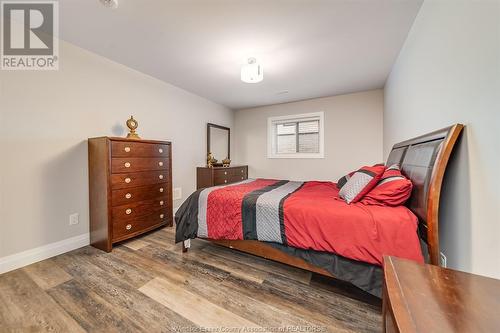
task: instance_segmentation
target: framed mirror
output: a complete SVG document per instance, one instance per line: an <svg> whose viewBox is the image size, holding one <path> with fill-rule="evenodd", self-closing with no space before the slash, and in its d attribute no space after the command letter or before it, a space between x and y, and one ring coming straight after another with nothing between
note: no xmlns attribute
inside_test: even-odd
<svg viewBox="0 0 500 333"><path fill-rule="evenodd" d="M222 165L222 160L226 159L226 158L230 159L230 128L210 123L207 123L207 157L208 153L212 153L213 158L217 160L216 165Z"/></svg>

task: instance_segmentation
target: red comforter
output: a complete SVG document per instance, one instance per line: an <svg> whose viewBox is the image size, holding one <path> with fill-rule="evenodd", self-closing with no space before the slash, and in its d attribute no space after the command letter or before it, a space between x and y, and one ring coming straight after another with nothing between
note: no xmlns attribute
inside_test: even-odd
<svg viewBox="0 0 500 333"><path fill-rule="evenodd" d="M422 263L423 259L416 230L418 221L415 215L404 206L396 207L370 206L360 203L348 204L338 197L338 189L334 183L314 181L306 182L294 182L263 179L256 179L226 186L209 188L197 191L185 202L176 215L178 241L196 236L213 239L252 239L280 243L297 248L331 252L352 259L382 266L383 255L391 255L409 259Z"/></svg>
<svg viewBox="0 0 500 333"><path fill-rule="evenodd" d="M298 248L310 248L315 250L332 252L351 259L382 265L384 255L390 255L409 259L423 263L423 258L416 230L418 221L417 217L407 208L403 206L395 207L385 207L355 203L349 205L338 196L338 190L335 184L327 182L306 182L300 191L291 194L284 204L284 221L289 245Z"/></svg>

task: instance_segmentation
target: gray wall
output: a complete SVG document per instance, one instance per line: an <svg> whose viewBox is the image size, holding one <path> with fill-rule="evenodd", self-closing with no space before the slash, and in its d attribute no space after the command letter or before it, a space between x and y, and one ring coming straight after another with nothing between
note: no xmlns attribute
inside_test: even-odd
<svg viewBox="0 0 500 333"><path fill-rule="evenodd" d="M249 176L254 177L266 177L282 179L305 180L335 180L347 173L365 164L374 164L382 161L382 134L383 90L373 90L365 92L329 97L241 110L237 111L235 115L235 156L237 161L249 165ZM306 113L324 111L325 123L325 159L267 159L267 119L271 117Z"/></svg>
<svg viewBox="0 0 500 333"><path fill-rule="evenodd" d="M108 135L123 137L126 133L124 126L125 120L133 114L139 123L138 133L145 139L171 140L173 144L173 177L174 187L182 187L184 200L195 188L195 167L205 163L206 147L206 123L210 122L233 127L233 111L202 98L89 52L61 41L60 58L60 71L0 71L1 144L0 201L0 257L5 256L86 233L88 232L88 192L87 137ZM70 213L80 213L80 224L73 226L67 225ZM179 200L174 203L174 207L181 204Z"/></svg>
<svg viewBox="0 0 500 333"><path fill-rule="evenodd" d="M443 251L448 258L448 266L489 276L500 278L500 179L499 174L500 164L500 1L427 0L423 4L385 87L384 136L384 154L388 154L392 143L397 141L460 122L467 126L464 134L447 171L441 207L440 222L440 235Z"/></svg>

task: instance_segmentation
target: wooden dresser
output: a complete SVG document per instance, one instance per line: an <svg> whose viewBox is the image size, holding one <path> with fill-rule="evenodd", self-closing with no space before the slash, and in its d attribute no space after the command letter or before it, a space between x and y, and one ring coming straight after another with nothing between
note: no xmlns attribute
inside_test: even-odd
<svg viewBox="0 0 500 333"><path fill-rule="evenodd" d="M233 183L244 180L248 178L248 166L244 165L244 166L216 167L197 167L197 189L220 185L228 184Z"/></svg>
<svg viewBox="0 0 500 333"><path fill-rule="evenodd" d="M384 332L434 332L438 333L455 332L498 332L500 328L500 318L499 314L500 302L500 280L485 277L430 265L421 265L411 261L390 257L384 257L384 269L385 281L383 295L383 314Z"/></svg>
<svg viewBox="0 0 500 333"><path fill-rule="evenodd" d="M110 252L114 243L133 237L161 226L172 226L173 220L171 149L171 142L144 140L131 140L120 138L101 137L88 139L89 169L90 225L90 242L94 247Z"/></svg>

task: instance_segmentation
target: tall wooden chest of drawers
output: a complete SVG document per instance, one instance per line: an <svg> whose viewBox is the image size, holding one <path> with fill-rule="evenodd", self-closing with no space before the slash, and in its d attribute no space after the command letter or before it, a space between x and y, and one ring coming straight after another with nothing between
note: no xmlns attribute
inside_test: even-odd
<svg viewBox="0 0 500 333"><path fill-rule="evenodd" d="M241 166L219 167L197 167L197 189L220 185L223 185L233 183L244 180L248 178L248 166L245 165Z"/></svg>
<svg viewBox="0 0 500 333"><path fill-rule="evenodd" d="M173 226L171 154L171 143L162 141L140 140L131 140L120 138L101 137L88 139L89 170L90 228L90 237L91 245L110 253L113 244L127 239L162 226Z"/></svg>

